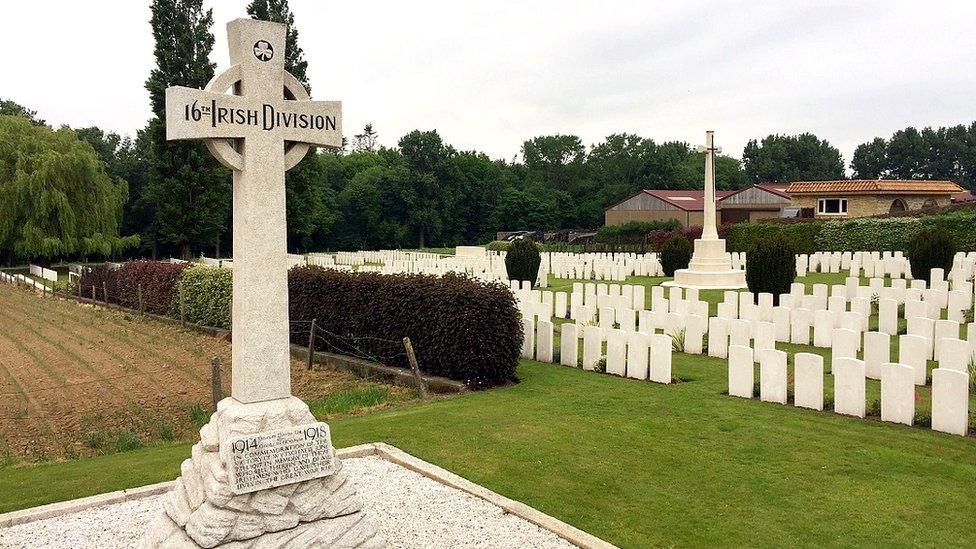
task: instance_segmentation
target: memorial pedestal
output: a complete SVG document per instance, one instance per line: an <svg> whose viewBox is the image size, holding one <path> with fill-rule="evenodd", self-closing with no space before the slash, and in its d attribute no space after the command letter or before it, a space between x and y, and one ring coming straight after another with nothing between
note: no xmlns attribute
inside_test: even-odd
<svg viewBox="0 0 976 549"><path fill-rule="evenodd" d="M733 269L731 262L726 255L725 241L721 239L695 239L694 252L688 268L675 271L674 280L661 284L665 286L677 286L685 288L710 289L738 289L747 288L744 270Z"/></svg>
<svg viewBox="0 0 976 549"><path fill-rule="evenodd" d="M201 429L201 440L193 446L191 457L182 463L180 476L173 490L164 496L164 509L140 544L145 548L219 548L224 549L303 547L360 548L382 548L386 544L363 514L360 500L335 455L327 425L316 422L303 400L290 398L244 404L232 398L222 400L209 423Z"/></svg>

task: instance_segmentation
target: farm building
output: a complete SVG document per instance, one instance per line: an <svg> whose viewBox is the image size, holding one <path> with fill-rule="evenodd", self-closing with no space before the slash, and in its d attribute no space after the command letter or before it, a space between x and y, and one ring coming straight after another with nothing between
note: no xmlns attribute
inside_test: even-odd
<svg viewBox="0 0 976 549"><path fill-rule="evenodd" d="M605 209L605 225L620 225L632 221L658 221L677 220L684 227L701 225L703 217L704 199L704 191L696 190L658 190L647 189ZM790 205L790 197L783 192L787 184L759 184L737 191L716 191L718 215L720 223L728 223L780 216L782 208Z"/></svg>
<svg viewBox="0 0 976 549"><path fill-rule="evenodd" d="M718 199L717 205L720 223L734 223L746 221L755 221L760 219L781 217L783 208L791 206L790 196L785 193L788 183L762 183L745 188Z"/></svg>
<svg viewBox="0 0 976 549"><path fill-rule="evenodd" d="M953 197L964 191L958 184L948 181L896 180L836 180L832 181L811 181L791 183L786 190L792 201L794 207L811 210L816 218L841 218L860 217L922 209L949 205Z"/></svg>

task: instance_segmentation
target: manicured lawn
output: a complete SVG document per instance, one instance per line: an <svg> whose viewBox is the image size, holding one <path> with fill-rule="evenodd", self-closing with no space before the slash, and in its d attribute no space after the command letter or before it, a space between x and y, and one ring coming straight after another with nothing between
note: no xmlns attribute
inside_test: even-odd
<svg viewBox="0 0 976 549"><path fill-rule="evenodd" d="M693 381L665 386L526 361L519 368L520 385L331 421L337 447L382 440L624 547L678 546L969 546L976 523L976 439L723 396L727 368L723 360L675 354L674 374ZM173 478L188 450L186 445L170 445L88 460L0 470L0 511Z"/></svg>

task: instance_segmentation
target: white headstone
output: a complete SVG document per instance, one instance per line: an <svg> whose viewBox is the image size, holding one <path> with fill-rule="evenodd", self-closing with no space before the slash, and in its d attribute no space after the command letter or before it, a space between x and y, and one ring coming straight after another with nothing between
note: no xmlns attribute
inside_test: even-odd
<svg viewBox="0 0 976 549"><path fill-rule="evenodd" d="M754 389L754 354L751 347L740 345L731 345L728 349L728 388L730 396L736 396L746 398L752 398Z"/></svg>
<svg viewBox="0 0 976 549"><path fill-rule="evenodd" d="M540 320L537 325L537 332L536 351L535 358L537 361L551 363L553 362L553 323L547 320Z"/></svg>
<svg viewBox="0 0 976 549"><path fill-rule="evenodd" d="M626 373L627 377L644 380L648 378L649 372L649 359L650 336L639 332L633 332L628 335L627 348L628 346Z"/></svg>
<svg viewBox="0 0 976 549"><path fill-rule="evenodd" d="M671 373L672 355L672 340L669 336L661 334L651 335L650 380L660 383L670 384L672 377Z"/></svg>
<svg viewBox="0 0 976 549"><path fill-rule="evenodd" d="M864 335L864 350L863 354L865 365L865 369L866 377L873 379L881 379L882 371L882 365L891 361L890 350L890 340L891 336L886 333L878 332L866 332Z"/></svg>
<svg viewBox="0 0 976 549"><path fill-rule="evenodd" d="M952 434L964 436L968 433L969 415L969 374L958 371L939 368L932 371L932 429Z"/></svg>
<svg viewBox="0 0 976 549"><path fill-rule="evenodd" d="M834 411L839 414L865 417L865 410L866 388L864 362L854 358L839 358L832 361L832 368L834 379Z"/></svg>
<svg viewBox="0 0 976 549"><path fill-rule="evenodd" d="M578 363L579 349L579 336L578 338L579 329L577 325L572 323L565 323L561 325L560 356L560 363L563 365L576 367Z"/></svg>
<svg viewBox="0 0 976 549"><path fill-rule="evenodd" d="M759 350L755 351L759 355L760 369L760 397L762 401L786 404L787 400L787 356L785 352L773 349Z"/></svg>
<svg viewBox="0 0 976 549"><path fill-rule="evenodd" d="M607 338L606 371L607 373L623 377L626 375L626 356L627 334L621 330L617 329L611 329L608 333Z"/></svg>
<svg viewBox="0 0 976 549"><path fill-rule="evenodd" d="M912 425L914 416L915 387L913 381L913 367L897 363L886 363L882 366L881 387L881 420Z"/></svg>
<svg viewBox="0 0 976 549"><path fill-rule="evenodd" d="M603 332L600 327L591 325L584 328L583 347L583 369L591 371L595 369L596 364L602 356L602 336Z"/></svg>
<svg viewBox="0 0 976 549"><path fill-rule="evenodd" d="M794 371L794 402L795 406L819 410L823 410L824 394L824 376L823 357L819 355L810 353L798 353L794 355L795 364Z"/></svg>

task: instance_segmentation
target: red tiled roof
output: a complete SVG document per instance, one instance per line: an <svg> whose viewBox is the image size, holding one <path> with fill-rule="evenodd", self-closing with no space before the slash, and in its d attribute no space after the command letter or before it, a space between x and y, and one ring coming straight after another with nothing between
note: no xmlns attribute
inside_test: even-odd
<svg viewBox="0 0 976 549"><path fill-rule="evenodd" d="M965 192L954 194L951 198L951 202L956 203L969 202L976 201L976 195L971 191L965 191Z"/></svg>
<svg viewBox="0 0 976 549"><path fill-rule="evenodd" d="M753 186L774 194L781 196L785 198L789 198L789 196L786 192L787 188L791 185L788 183L760 183Z"/></svg>
<svg viewBox="0 0 976 549"><path fill-rule="evenodd" d="M785 192L791 195L801 194L855 193L860 194L955 194L963 190L960 186L950 181L910 180L835 180L831 181L810 181L794 182L789 185Z"/></svg>
<svg viewBox="0 0 976 549"><path fill-rule="evenodd" d="M659 190L645 189L643 193L653 196L678 208L685 211L703 211L704 207L704 190ZM719 201L728 196L734 193L734 191L726 191L716 190L716 201Z"/></svg>

